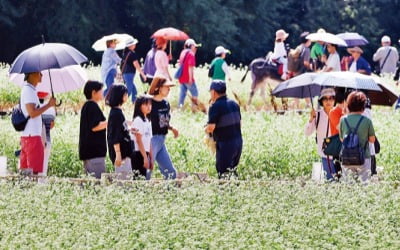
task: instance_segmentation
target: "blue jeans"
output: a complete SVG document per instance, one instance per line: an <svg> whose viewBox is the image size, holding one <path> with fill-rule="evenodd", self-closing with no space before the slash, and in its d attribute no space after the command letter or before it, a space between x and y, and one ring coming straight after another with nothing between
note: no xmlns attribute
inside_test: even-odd
<svg viewBox="0 0 400 250"><path fill-rule="evenodd" d="M176 169L175 169L171 160L167 149L165 145L165 140L166 136L164 135L153 135L151 142L153 158L153 162L154 160L158 163L159 169L161 173L164 177L164 179L175 179L176 177Z"/></svg>
<svg viewBox="0 0 400 250"><path fill-rule="evenodd" d="M105 83L107 87L107 88L104 92L104 96L106 97L109 90L114 82L114 80L117 74L117 70L115 69L111 69L107 75L105 82Z"/></svg>
<svg viewBox="0 0 400 250"><path fill-rule="evenodd" d="M328 163L328 159L324 157L320 158L322 159L322 164L324 173L326 173L326 179L330 180L333 179L333 175L337 173L336 172L335 167L333 161L333 159L330 155L329 160L329 165Z"/></svg>
<svg viewBox="0 0 400 250"><path fill-rule="evenodd" d="M132 102L133 104L136 100L137 94L137 90L135 86L134 81L135 73L124 73L123 76L124 81L128 90L128 95L131 96Z"/></svg>
<svg viewBox="0 0 400 250"><path fill-rule="evenodd" d="M194 97L198 97L198 92L197 87L195 83L191 84L183 83L184 84L180 84L180 88L179 105L180 107L183 106L185 98L186 98L187 91L189 90L193 98Z"/></svg>

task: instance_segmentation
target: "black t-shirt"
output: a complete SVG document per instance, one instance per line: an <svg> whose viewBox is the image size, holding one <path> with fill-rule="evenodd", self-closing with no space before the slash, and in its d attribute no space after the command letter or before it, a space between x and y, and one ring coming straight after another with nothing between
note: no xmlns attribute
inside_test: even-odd
<svg viewBox="0 0 400 250"><path fill-rule="evenodd" d="M214 139L217 141L225 141L241 137L241 128L240 123L241 121L240 106L235 102L226 98L226 96L222 96L216 100L214 104L209 108L209 117L208 124L217 124L213 133Z"/></svg>
<svg viewBox="0 0 400 250"><path fill-rule="evenodd" d="M80 160L86 160L101 157L105 157L107 152L106 135L106 129L100 131L94 132L91 130L95 127L101 122L106 120L104 116L97 103L92 101L87 101L83 106L81 112L80 123L79 146L79 154Z"/></svg>
<svg viewBox="0 0 400 250"><path fill-rule="evenodd" d="M109 151L109 155L112 162L115 163L116 154L114 148L114 144L120 144L120 148L122 160L128 156L130 157L133 152L132 142L130 136L128 127L123 113L121 109L117 108L111 108L108 119L107 135L107 139Z"/></svg>
<svg viewBox="0 0 400 250"><path fill-rule="evenodd" d="M170 107L169 103L165 100L159 101L155 101L153 98L152 103L152 109L150 114L152 127L152 131L153 135L166 135L168 132L169 125L170 119Z"/></svg>
<svg viewBox="0 0 400 250"><path fill-rule="evenodd" d="M138 60L138 57L135 51L132 51L128 49L128 50L125 51L125 56L124 61L125 65L122 73L135 73L136 71L135 66L134 68L133 62Z"/></svg>

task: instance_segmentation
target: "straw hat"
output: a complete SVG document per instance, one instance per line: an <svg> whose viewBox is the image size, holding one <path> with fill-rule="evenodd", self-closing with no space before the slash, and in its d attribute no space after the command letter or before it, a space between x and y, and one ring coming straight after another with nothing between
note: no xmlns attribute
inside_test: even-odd
<svg viewBox="0 0 400 250"><path fill-rule="evenodd" d="M155 77L151 83L150 87L148 91L148 94L153 95L155 95L155 91L159 89L160 87L165 86L169 86L171 87L177 85L164 78L156 77Z"/></svg>
<svg viewBox="0 0 400 250"><path fill-rule="evenodd" d="M356 52L362 54L363 52L363 51L360 47L356 46L357 47L349 48L347 49L348 53L352 53Z"/></svg>

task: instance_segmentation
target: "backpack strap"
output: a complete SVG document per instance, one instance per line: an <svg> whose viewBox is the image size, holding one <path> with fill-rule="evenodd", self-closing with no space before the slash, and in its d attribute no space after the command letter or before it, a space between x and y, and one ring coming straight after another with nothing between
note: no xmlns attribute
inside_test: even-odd
<svg viewBox="0 0 400 250"><path fill-rule="evenodd" d="M380 65L381 70L384 66L388 58L388 57L390 54L392 50L389 46L389 50L382 64L383 65Z"/></svg>
<svg viewBox="0 0 400 250"><path fill-rule="evenodd" d="M359 126L361 123L364 117L365 116L361 116L361 117L358 122L355 128L354 133L357 133Z"/></svg>
<svg viewBox="0 0 400 250"><path fill-rule="evenodd" d="M351 133L357 133L359 126L361 123L364 117L365 116L361 116L361 117L358 122L355 128L354 129L354 130L351 128L346 118L344 118L344 120L346 124L347 127Z"/></svg>

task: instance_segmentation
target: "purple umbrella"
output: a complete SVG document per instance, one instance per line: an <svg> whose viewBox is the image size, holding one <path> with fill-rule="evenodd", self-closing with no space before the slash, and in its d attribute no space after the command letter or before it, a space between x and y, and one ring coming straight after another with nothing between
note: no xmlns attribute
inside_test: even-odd
<svg viewBox="0 0 400 250"><path fill-rule="evenodd" d="M347 43L348 47L360 46L365 45L369 43L367 39L363 36L355 32L344 32L346 33L342 33L335 35L342 39Z"/></svg>
<svg viewBox="0 0 400 250"><path fill-rule="evenodd" d="M44 70L54 69L72 65L76 65L87 61L87 58L80 52L71 46L66 44L60 43L44 43L30 48L22 52L14 61L10 69L9 73L23 73L40 72Z"/></svg>

